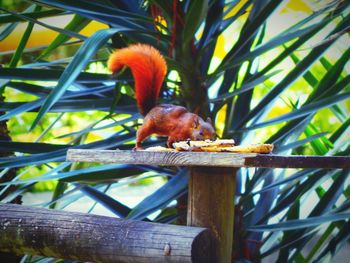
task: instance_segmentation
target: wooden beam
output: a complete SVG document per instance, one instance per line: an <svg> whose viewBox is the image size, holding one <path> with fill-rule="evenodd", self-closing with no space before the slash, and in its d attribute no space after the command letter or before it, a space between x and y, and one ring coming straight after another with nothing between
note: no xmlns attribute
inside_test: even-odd
<svg viewBox="0 0 350 263"><path fill-rule="evenodd" d="M81 261L96 262L138 262L142 263L157 262L215 262L212 257L213 245L211 232L204 228L169 225L152 223L140 221L124 220L110 217L100 216L90 214L76 213L40 208L29 207L11 204L0 204L0 251L21 254L43 255L43 256Z"/></svg>
<svg viewBox="0 0 350 263"><path fill-rule="evenodd" d="M200 226L210 228L214 234L216 243L217 250L215 251L216 259L214 262L223 263L228 263L232 261L233 223L234 225L234 197L236 181L235 174L237 169L233 168L197 167L195 167L191 169L189 184L189 200L187 216L187 225L192 226Z"/></svg>
<svg viewBox="0 0 350 263"><path fill-rule="evenodd" d="M271 154L242 154L222 152L162 152L140 151L114 150L96 150L74 149L69 149L67 155L67 161L84 162L111 163L140 164L150 164L176 166L204 166L227 167L254 167L277 168L350 168L350 157L346 156L283 156Z"/></svg>
<svg viewBox="0 0 350 263"><path fill-rule="evenodd" d="M269 155L269 154L264 155L260 154L254 158L245 158L245 166L250 167L278 168L311 168L338 169L336 168L343 169L350 168L350 157L346 156L292 156Z"/></svg>

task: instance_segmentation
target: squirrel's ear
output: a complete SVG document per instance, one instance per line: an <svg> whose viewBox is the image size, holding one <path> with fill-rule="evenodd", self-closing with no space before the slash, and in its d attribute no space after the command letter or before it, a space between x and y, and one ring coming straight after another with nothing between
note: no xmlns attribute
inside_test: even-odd
<svg viewBox="0 0 350 263"><path fill-rule="evenodd" d="M211 118L209 116L206 121L208 123L212 125L213 123Z"/></svg>
<svg viewBox="0 0 350 263"><path fill-rule="evenodd" d="M193 126L195 129L198 128L199 124L199 120L198 116L196 116L193 121Z"/></svg>

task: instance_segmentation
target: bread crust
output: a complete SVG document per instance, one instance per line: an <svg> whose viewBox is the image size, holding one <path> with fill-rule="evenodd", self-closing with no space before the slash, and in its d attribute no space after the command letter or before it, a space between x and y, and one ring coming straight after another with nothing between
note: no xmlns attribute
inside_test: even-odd
<svg viewBox="0 0 350 263"><path fill-rule="evenodd" d="M220 140L218 139L214 141L207 140L203 141L182 141L174 143L173 144L174 149L170 148L161 147L161 146L147 148L146 151L152 151L171 152L182 151L203 152L221 152L244 153L249 153L268 154L273 151L274 145L272 144L243 145L235 146L234 144L234 140L230 139L222 139Z"/></svg>

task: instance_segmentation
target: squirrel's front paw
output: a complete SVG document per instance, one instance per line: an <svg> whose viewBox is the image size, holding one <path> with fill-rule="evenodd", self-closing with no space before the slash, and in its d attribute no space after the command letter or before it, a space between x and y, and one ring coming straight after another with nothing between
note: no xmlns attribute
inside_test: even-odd
<svg viewBox="0 0 350 263"><path fill-rule="evenodd" d="M143 148L139 146L135 146L132 150L132 151L136 151L143 150Z"/></svg>

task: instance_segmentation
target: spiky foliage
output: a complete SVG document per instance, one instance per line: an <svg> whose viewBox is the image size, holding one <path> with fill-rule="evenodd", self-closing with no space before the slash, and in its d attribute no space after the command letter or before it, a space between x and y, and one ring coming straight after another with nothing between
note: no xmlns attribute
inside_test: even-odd
<svg viewBox="0 0 350 263"><path fill-rule="evenodd" d="M349 77L346 72L350 55L349 42L350 11L346 1L336 1L320 6L307 16L296 20L283 30L273 34L271 30L275 23L285 22L280 11L291 1L269 0L226 1L220 0L204 1L194 0L174 1L102 0L90 1L38 0L29 5L24 4L25 10L20 12L2 6L0 40L15 34L19 22L26 21L27 26L16 50L10 54L11 59L0 71L2 89L18 91L30 95L27 101L18 101L12 97L0 104L0 111L5 111L0 120L14 120L31 112L37 112L34 120L29 123L32 129L44 129L39 139L22 142L0 141L0 151L17 151L17 157L0 157L2 176L8 168L23 167L22 174L34 167L45 168L40 176L30 179L20 180L20 176L10 181L7 185L22 185L19 189L1 201L9 201L39 182L51 179L58 180L51 202L44 204L53 207L60 200L60 209L86 194L119 216L141 220L160 209L161 213L153 221L168 223L173 222L179 216L169 203L187 192L187 170L181 169L175 170L152 166L120 165L115 164L91 166L73 165L64 160L68 148L130 149L134 141L139 118L132 92L130 75L127 71L112 82L109 75L84 71L90 66L106 62L109 53L115 48L138 42L147 43L157 47L166 58L170 73L162 92L162 101L181 104L205 117L212 116L223 138L233 138L239 143L266 142L275 144L275 154L294 154L349 155ZM236 260L254 260L258 262L272 254L276 254L279 262L295 261L304 262L318 261L333 255L348 241L350 230L348 170L331 170L313 169L301 170L241 169L238 178L234 256ZM165 177L167 182L132 209L115 198L110 190L126 183L154 176ZM80 125L80 130L62 135L73 139L65 144L39 142L40 138L49 133L71 112L99 111L97 119ZM29 49L25 47L36 23L60 33L50 45ZM78 32L93 20L109 26L87 37ZM48 24L40 18L63 17L68 14L75 14L64 28ZM49 56L63 45L77 49L72 57L63 55ZM99 131L107 131L95 140L87 137ZM311 251L302 251L311 240L315 241ZM334 123L325 128L320 124L326 118ZM318 201L310 203L309 195ZM281 67L286 62L293 66ZM155 139L148 144L160 143ZM55 81L47 84L41 81Z"/></svg>

